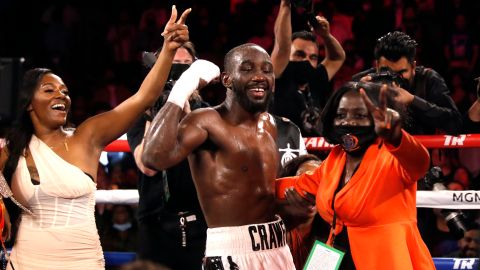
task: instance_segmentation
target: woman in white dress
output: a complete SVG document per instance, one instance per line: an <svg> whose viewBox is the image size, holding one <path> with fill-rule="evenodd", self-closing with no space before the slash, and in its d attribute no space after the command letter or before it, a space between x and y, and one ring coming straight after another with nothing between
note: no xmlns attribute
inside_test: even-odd
<svg viewBox="0 0 480 270"><path fill-rule="evenodd" d="M68 131L64 129L71 103L67 87L61 78L48 69L36 68L26 72L21 93L21 104L20 121L6 137L6 146L1 150L0 168L16 200L26 208L19 215L11 212L12 224L16 224L15 216L19 216L18 229L10 258L13 266L16 270L33 269L105 269L105 264L97 230L95 225L94 214L97 166L100 155L105 146L126 132L130 125L148 108L154 103L161 93L169 72L176 49L189 39L187 27L184 23L190 9L185 10L177 21L177 10L172 6L172 15L164 30L164 44L157 61L135 94L110 111L89 118L74 130ZM9 191L0 186L3 196L8 196Z"/></svg>

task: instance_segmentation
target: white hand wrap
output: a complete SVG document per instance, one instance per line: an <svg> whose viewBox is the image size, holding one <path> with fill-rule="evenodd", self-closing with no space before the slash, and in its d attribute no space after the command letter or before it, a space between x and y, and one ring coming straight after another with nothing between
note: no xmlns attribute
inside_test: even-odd
<svg viewBox="0 0 480 270"><path fill-rule="evenodd" d="M194 91L199 87L200 78L208 83L215 78L219 76L220 70L218 66L211 62L204 60L196 60L180 77L176 82L173 87L167 101L175 104L182 108L184 107L185 103L189 98Z"/></svg>

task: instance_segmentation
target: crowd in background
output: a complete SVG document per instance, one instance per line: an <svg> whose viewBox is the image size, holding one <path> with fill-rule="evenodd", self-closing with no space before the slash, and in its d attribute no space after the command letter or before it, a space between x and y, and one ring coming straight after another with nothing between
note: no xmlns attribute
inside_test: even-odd
<svg viewBox="0 0 480 270"><path fill-rule="evenodd" d="M156 51L164 41L161 34L170 12L171 1L30 1L0 1L0 24L6 27L0 27L0 57L21 56L27 58L27 65L49 67L62 76L67 83L73 100L71 120L74 125L81 122L91 115L114 107L137 90L146 70L141 63L142 51ZM480 41L475 30L480 28L480 2L461 0L364 0L360 1L336 0L314 0L314 10L326 17L330 24L332 34L342 45L347 55L344 65L331 81L334 89L351 79L352 75L372 66L373 48L377 38L392 30L399 30L408 34L418 42L417 65L429 66L443 75L451 91L451 96L461 113L465 113L476 98L474 78L480 75L478 60ZM200 1L176 1L179 10L192 6L192 12L187 21L190 31L190 38L195 44L200 57L222 66L221 60L227 51L237 44L251 42L261 45L270 53L274 45L273 27L277 13L279 1L270 0ZM136 251L134 206L97 205L97 221L104 250ZM478 189L480 180L478 159L471 159L474 150L452 150L433 151L432 161L441 167L452 189ZM97 189L135 189L138 173L130 153L109 154L108 162L99 171ZM208 88L201 91L202 98L213 106L223 101L225 93L215 88ZM293 31L309 29L303 9L299 8L292 15Z"/></svg>
<svg viewBox="0 0 480 270"><path fill-rule="evenodd" d="M0 52L2 56L25 56L32 66L39 65L47 66L59 72L70 83L75 102L72 115L74 123L83 120L91 112L114 106L137 89L144 72L141 63L141 52L146 51L155 51L162 43L161 33L168 17L171 1L152 0L148 1L80 1L53 1L29 2L26 9L24 1L1 1L0 6L0 24L11 26L0 28ZM435 69L446 78L452 92L452 97L462 112L468 109L474 98L473 77L479 74L478 57L478 37L475 31L480 25L480 20L476 13L480 8L480 4L475 1L452 0L446 1L424 0L374 0L352 1L314 0L314 10L327 18L330 23L332 35L336 37L345 49L347 56L346 62L334 79L334 85L338 86L350 79L352 75L371 66L373 48L377 38L392 30L400 30L408 34L418 42L417 63ZM273 47L273 27L278 8L279 1L262 1L254 0L210 2L190 0L176 3L180 9L191 6L193 11L189 20L191 37L201 58L207 59L221 66L222 56L235 45L249 41L259 44L270 52ZM309 29L303 11L300 7L292 16L293 31ZM223 93L202 93L206 101L213 105L223 102Z"/></svg>

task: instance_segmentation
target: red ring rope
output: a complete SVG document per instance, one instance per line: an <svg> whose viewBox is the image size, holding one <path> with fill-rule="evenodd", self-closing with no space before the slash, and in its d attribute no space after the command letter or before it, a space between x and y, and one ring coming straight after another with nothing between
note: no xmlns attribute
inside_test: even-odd
<svg viewBox="0 0 480 270"><path fill-rule="evenodd" d="M416 138L427 148L471 148L480 147L480 134L462 134L457 136L447 135L419 135L413 136ZM332 145L326 143L323 137L311 137L305 138L305 142L307 150L328 150L332 148ZM130 152L130 149L126 140L116 140L110 144L105 147L105 151L114 152Z"/></svg>

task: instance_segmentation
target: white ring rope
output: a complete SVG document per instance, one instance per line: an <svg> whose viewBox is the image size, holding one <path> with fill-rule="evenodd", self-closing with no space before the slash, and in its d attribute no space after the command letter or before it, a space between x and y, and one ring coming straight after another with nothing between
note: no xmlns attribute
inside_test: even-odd
<svg viewBox="0 0 480 270"><path fill-rule="evenodd" d="M480 191L471 190L459 191L449 191L446 190L442 191L417 191L417 207L428 208L455 209L480 209ZM137 204L139 199L138 191L134 189L125 189L119 190L96 190L96 201L99 205L101 203L122 204Z"/></svg>

